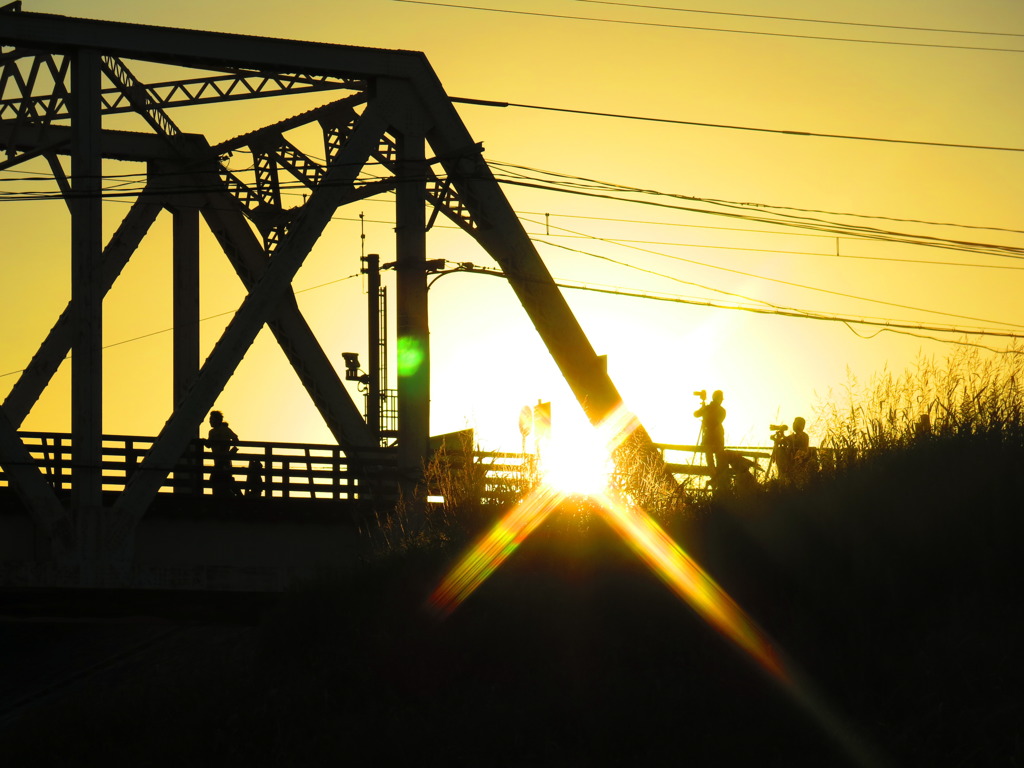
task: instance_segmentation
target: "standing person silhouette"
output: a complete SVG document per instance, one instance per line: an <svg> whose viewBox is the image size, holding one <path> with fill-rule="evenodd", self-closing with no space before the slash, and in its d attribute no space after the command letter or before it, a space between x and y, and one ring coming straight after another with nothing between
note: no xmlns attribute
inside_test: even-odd
<svg viewBox="0 0 1024 768"><path fill-rule="evenodd" d="M234 480L232 468L231 455L237 451L237 446L231 445L238 442L238 437L224 420L222 412L216 410L211 412L209 417L210 429L208 435L207 444L213 454L214 466L210 478L214 496L236 496L241 495Z"/></svg>
<svg viewBox="0 0 1024 768"><path fill-rule="evenodd" d="M702 441L701 446L706 454L708 466L711 472L712 485L717 485L719 472L726 466L725 451L725 436L723 423L726 416L726 410L721 406L724 396L722 390L717 390L712 393L711 403L704 403L694 412L694 416L702 419Z"/></svg>
<svg viewBox="0 0 1024 768"><path fill-rule="evenodd" d="M808 475L816 464L816 457L809 444L809 435L805 432L806 420L802 417L795 417L792 427L793 433L780 439L777 464L779 473L779 479L787 483L801 482L806 480Z"/></svg>

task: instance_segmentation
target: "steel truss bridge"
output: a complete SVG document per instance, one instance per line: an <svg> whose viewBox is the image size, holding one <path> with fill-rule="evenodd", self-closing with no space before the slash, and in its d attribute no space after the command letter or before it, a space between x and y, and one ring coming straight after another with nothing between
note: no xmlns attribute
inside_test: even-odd
<svg viewBox="0 0 1024 768"><path fill-rule="evenodd" d="M590 420L597 423L622 403L618 392L532 244L424 54L138 25L24 12L13 2L0 11L0 171L38 157L46 160L70 212L71 299L0 407L0 461L4 480L27 512L29 551L4 551L0 579L40 584L119 586L135 578L138 528L262 326L270 329L355 475L371 469L381 443L378 425L365 420L297 305L291 281L337 209L385 192L395 193L397 334L424 350L424 365L397 378L398 422L392 460L405 494L423 496L422 469L428 454L430 381L425 234L440 214L458 226L496 261ZM164 426L114 493L104 475L102 330L104 298L163 210L173 219L173 400ZM67 483L55 489L21 425L70 351L72 392ZM247 293L205 362L199 360L199 240L201 224L210 230ZM323 93L323 105L215 143L186 127L185 117L210 104ZM144 163L147 181L107 243L103 242L104 159ZM253 173L234 173L223 159L237 151L252 153ZM132 115L144 131L109 127L118 115ZM305 191L303 203L288 207L284 192L297 186ZM303 145L312 131L323 139L314 152ZM361 171L371 163L384 172L371 179ZM650 442L641 426L633 436L644 446Z"/></svg>

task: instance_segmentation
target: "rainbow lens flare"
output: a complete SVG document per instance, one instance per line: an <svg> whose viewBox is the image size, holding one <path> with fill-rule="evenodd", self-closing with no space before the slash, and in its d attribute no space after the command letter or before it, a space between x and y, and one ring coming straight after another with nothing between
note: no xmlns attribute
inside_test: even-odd
<svg viewBox="0 0 1024 768"><path fill-rule="evenodd" d="M564 498L565 494L549 486L542 484L531 491L484 536L473 547L452 570L428 599L428 604L440 616L447 616L487 579L547 517Z"/></svg>
<svg viewBox="0 0 1024 768"><path fill-rule="evenodd" d="M708 623L751 656L761 667L782 681L788 680L789 676L778 654L764 634L743 610L645 511L612 496L604 495L599 499L604 518L642 560L681 598L686 602Z"/></svg>
<svg viewBox="0 0 1024 768"><path fill-rule="evenodd" d="M605 492L592 496L601 515L646 565L660 577L670 589L710 625L742 651L782 687L824 732L828 734L855 764L862 766L887 766L888 760L857 734L856 729L832 708L795 666L788 663L751 618L657 523L645 510L613 493ZM470 549L434 591L428 601L429 607L440 617L448 616L480 586L552 512L556 511L571 494L542 482ZM637 421L624 408L605 423L614 427L599 431L608 438L609 453L627 438Z"/></svg>
<svg viewBox="0 0 1024 768"><path fill-rule="evenodd" d="M781 681L788 681L788 675L778 653L749 616L729 596L644 510L611 493L603 492L592 496L605 520L629 545L634 552L682 599L713 627L747 653L764 669ZM569 496L566 492L543 482L530 492L469 550L430 596L427 604L440 617L448 616L481 585L516 549ZM625 408L619 408L596 430L608 449L608 455L628 437L638 422Z"/></svg>

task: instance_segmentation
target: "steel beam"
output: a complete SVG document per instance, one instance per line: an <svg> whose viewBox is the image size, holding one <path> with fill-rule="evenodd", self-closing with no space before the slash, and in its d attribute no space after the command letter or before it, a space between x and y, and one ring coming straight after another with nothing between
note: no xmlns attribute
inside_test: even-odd
<svg viewBox="0 0 1024 768"><path fill-rule="evenodd" d="M177 205L172 209L172 251L173 333L173 403L182 400L198 374L200 358L200 330L199 212L197 208Z"/></svg>
<svg viewBox="0 0 1024 768"><path fill-rule="evenodd" d="M48 14L22 12L5 16L0 43L33 48L65 50L69 48L91 47L119 57L221 71L235 67L292 73L330 74L360 78L388 77L408 78L427 65L425 54L415 51L389 50L200 31L74 18Z"/></svg>
<svg viewBox="0 0 1024 768"><path fill-rule="evenodd" d="M222 71L234 68L364 80L376 103L383 92L402 93L388 102L389 114L379 121L402 131L402 140L408 140L410 127L418 124L445 171L445 180L429 179L427 199L473 235L501 267L538 332L589 418L597 423L621 404L621 397L526 234L425 57L419 52L381 50L67 18L42 14L22 13L5 15L0 43L58 51L69 58L85 47L102 51L102 55ZM293 219L288 211L287 230L281 243L293 243L288 261L305 256L296 254L294 243L318 236L309 230L296 237L295 229L309 221L308 204ZM327 157L335 161L335 151L349 138L347 132L331 129L327 138ZM224 370L205 366L197 382L210 391ZM371 150L386 155L385 161L398 163L397 142L387 139ZM135 513L147 493L129 489L120 502ZM149 108L169 106L177 97L148 92ZM257 292L279 258L276 254L252 290ZM282 286L279 307L295 301L288 286ZM399 248L407 254L415 252L412 230L405 234L410 243ZM403 205L402 223L416 215ZM281 164L294 164L287 146ZM327 199L321 183L312 198ZM194 93L179 103L200 102ZM420 312L415 305L406 310L402 299L401 312ZM221 364L230 368L230 357L224 352ZM358 130L365 134L365 114ZM343 153L351 155L351 140ZM176 432L166 445L178 439Z"/></svg>
<svg viewBox="0 0 1024 768"><path fill-rule="evenodd" d="M341 446L354 451L375 446L376 440L344 386L335 369L303 317L289 286L284 298L268 322L269 327L332 434ZM246 288L251 291L268 266L268 257L231 196L225 192L206 192L202 215Z"/></svg>
<svg viewBox="0 0 1024 768"><path fill-rule="evenodd" d="M5 409L0 408L0 463L3 467L5 478L27 509L37 531L45 537L50 536L61 527L70 533L70 517L27 449L7 415Z"/></svg>
<svg viewBox="0 0 1024 768"><path fill-rule="evenodd" d="M131 540L136 525L145 512L167 474L182 455L195 425L201 422L264 324L287 296L292 279L339 205L344 201L386 125L372 102L362 116L347 144L319 187L312 195L266 268L242 303L202 367L194 385L170 417L145 458L115 504L115 516L109 532L116 546Z"/></svg>
<svg viewBox="0 0 1024 768"><path fill-rule="evenodd" d="M399 181L396 188L396 243L397 321L396 325L398 364L398 463L403 477L420 483L428 455L430 404L430 359L426 277L425 176L424 134L422 126L408 121L398 140L398 157Z"/></svg>
<svg viewBox="0 0 1024 768"><path fill-rule="evenodd" d="M11 424L18 429L72 348L77 334L76 321L78 313L73 298L63 312L4 401L3 407ZM111 239L103 253L101 290L104 296L121 272L162 209L162 199L153 195L151 187L147 187L132 207Z"/></svg>
<svg viewBox="0 0 1024 768"><path fill-rule="evenodd" d="M676 485L642 423L626 409L623 399L609 376L603 360L598 356L483 158L480 146L475 144L432 71L428 70L416 77L416 88L434 126L426 137L458 196L458 207L453 207L440 195L430 201L471 234L499 265L553 359L589 420L596 425L611 419L625 441L616 454L616 463L628 462L631 467L646 466L653 480L668 489Z"/></svg>
<svg viewBox="0 0 1024 768"><path fill-rule="evenodd" d="M10 121L1 121L0 126L0 148L13 152L22 151L22 155L15 156L12 161L17 162L45 153L67 155L71 153L71 130L68 126L50 125L37 125L30 132ZM103 158L139 162L179 159L181 154L169 147L164 139L154 134L105 129L101 132L99 138L99 151ZM185 135L194 142L197 137L193 134Z"/></svg>
<svg viewBox="0 0 1024 768"><path fill-rule="evenodd" d="M622 399L593 348L483 159L479 156L445 164L447 172L460 193L460 198L478 224L472 234L488 253L499 265L537 331L590 420L598 424L622 403ZM443 125L431 136L434 148L443 158L446 147ZM468 174L460 166L472 165Z"/></svg>
<svg viewBox="0 0 1024 768"><path fill-rule="evenodd" d="M219 103L292 94L339 90L364 90L366 85L365 81L346 78L333 78L329 75L290 75L279 73L239 71L230 74L157 83L140 84L148 100L164 109L208 103ZM42 95L0 99L0 119L7 119L21 110L30 110L46 107L51 109L54 118L66 117L68 108L66 96ZM102 90L103 115L119 114L136 110L128 98L119 88Z"/></svg>
<svg viewBox="0 0 1024 768"><path fill-rule="evenodd" d="M496 182L477 152L468 152L475 144L422 52L382 50L86 20L22 12L5 18L5 28L0 39L11 44L41 47L94 46L119 57L204 68L246 67L302 73L321 73L366 78L392 78L404 80L433 126L426 138L450 176L455 178L460 200L470 211L478 227L476 237L501 267L573 391L592 420L599 419L621 401L617 390L598 364L596 354L541 261ZM459 172L459 158L476 167L472 173Z"/></svg>
<svg viewBox="0 0 1024 768"><path fill-rule="evenodd" d="M98 149L101 126L99 93L100 87L100 58L97 50L83 49L75 52L72 69L72 130L71 185L74 198L71 228L72 296L77 334L73 347L72 380L72 486L77 509L87 514L102 507L102 298L102 160Z"/></svg>

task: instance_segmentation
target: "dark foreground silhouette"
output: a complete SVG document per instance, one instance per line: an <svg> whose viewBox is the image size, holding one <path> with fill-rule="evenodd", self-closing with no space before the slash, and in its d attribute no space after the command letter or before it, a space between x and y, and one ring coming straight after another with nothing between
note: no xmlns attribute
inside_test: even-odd
<svg viewBox="0 0 1024 768"><path fill-rule="evenodd" d="M552 765L839 766L855 764L790 697L681 603L599 519L567 513L549 520L448 619L438 624L421 611L424 599L465 546L452 544L384 558L348 575L285 597L253 625L210 628L211 616L201 617L204 633L182 634L129 673L92 680L27 713L0 735L6 765L338 765L357 760L376 765ZM665 522L668 528L789 654L877 765L934 766L1022 765L1024 667L1019 658L1024 625L1014 578L1020 575L1022 449L975 441L972 445L936 444L863 466L814 486L729 499Z"/></svg>

